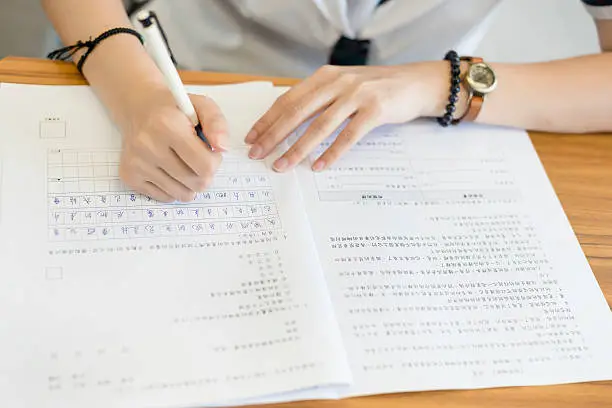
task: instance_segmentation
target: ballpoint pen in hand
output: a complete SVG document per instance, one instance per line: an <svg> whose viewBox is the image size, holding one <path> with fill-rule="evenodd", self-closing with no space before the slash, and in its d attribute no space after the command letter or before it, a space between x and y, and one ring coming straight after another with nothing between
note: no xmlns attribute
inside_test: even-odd
<svg viewBox="0 0 612 408"><path fill-rule="evenodd" d="M194 126L197 136L212 150L214 150L210 143L205 136L203 132L202 127L194 107L186 91L175 66L172 56L154 11L143 11L138 14L137 19L142 25L145 44L147 51L154 61L164 76L167 84L177 103L178 108L187 115Z"/></svg>

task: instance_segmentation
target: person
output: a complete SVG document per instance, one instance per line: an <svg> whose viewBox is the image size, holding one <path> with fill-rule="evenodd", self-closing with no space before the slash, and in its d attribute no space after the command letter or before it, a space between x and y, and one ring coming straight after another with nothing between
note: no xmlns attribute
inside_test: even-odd
<svg viewBox="0 0 612 408"><path fill-rule="evenodd" d="M581 0L596 22L602 53L538 63L502 64L470 57L502 0L301 0L190 0L176 1L158 0L150 4L159 15L180 68L239 72L248 67L250 73L292 76L304 79L279 98L245 136L251 159L265 159L296 127L313 118L305 133L272 165L277 172L287 171L305 159L314 148L342 124L347 123L333 143L312 165L313 171L324 171L370 130L382 124L407 122L420 117L436 118L443 127L465 121L553 132L596 132L612 130L612 0ZM221 152L227 149L228 127L222 112L209 97L190 95L203 127L215 151L206 148L195 135L190 121L179 111L161 75L135 35L110 35L91 50L75 48L73 57L124 136L119 174L130 188L161 201L189 201L207 188L221 161ZM121 0L42 0L47 14L65 45L95 37L112 28L131 26L125 7Z"/></svg>

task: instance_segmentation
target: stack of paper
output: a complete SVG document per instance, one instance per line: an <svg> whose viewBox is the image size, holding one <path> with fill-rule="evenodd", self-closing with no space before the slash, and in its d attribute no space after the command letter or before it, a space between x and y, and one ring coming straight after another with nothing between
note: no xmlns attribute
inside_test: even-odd
<svg viewBox="0 0 612 408"><path fill-rule="evenodd" d="M443 129L425 122L379 128L363 140L335 166L321 174L309 171L312 161L333 139L325 142L310 160L286 175L270 171L271 160L251 161L242 140L248 129L282 91L262 82L229 86L192 88L217 100L229 121L233 143L210 189L188 204L164 204L127 190L117 175L122 140L88 87L22 86L3 84L0 94L0 392L7 407L178 407L345 397L388 392L545 384L612 379L612 315L525 132L480 126Z"/></svg>

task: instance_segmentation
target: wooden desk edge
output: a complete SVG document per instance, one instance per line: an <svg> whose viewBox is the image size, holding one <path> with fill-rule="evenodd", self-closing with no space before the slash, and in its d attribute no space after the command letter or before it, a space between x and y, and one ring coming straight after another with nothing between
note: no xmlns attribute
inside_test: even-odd
<svg viewBox="0 0 612 408"><path fill-rule="evenodd" d="M434 391L379 395L367 397L338 400L311 401L266 405L265 408L310 408L314 406L324 406L348 408L372 408L376 407L395 408L408 406L431 407L506 407L563 408L612 406L612 381L566 384L547 386L491 388L474 390ZM0 82L9 82L27 84L62 85L83 85L87 83L71 63L19 57L8 57L0 61ZM226 84L253 81L269 81L278 86L290 86L297 83L300 79L224 73L181 71L181 77L186 84ZM537 132L530 132L531 136L548 136Z"/></svg>
<svg viewBox="0 0 612 408"><path fill-rule="evenodd" d="M26 84L59 85L83 85L88 84L72 63L31 58L17 57L6 57L0 61L0 82L10 82ZM216 85L221 84L229 84L238 82L265 81L273 82L276 86L291 86L298 82L298 78L288 78L216 72L180 71L180 75L185 84L199 85L204 84Z"/></svg>

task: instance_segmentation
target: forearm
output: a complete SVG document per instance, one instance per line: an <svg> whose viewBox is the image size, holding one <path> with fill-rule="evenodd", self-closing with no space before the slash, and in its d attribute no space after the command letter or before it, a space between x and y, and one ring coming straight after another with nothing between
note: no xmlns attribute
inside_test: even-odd
<svg viewBox="0 0 612 408"><path fill-rule="evenodd" d="M587 132L612 131L612 82L610 74L612 70L612 54L608 53L542 63L518 65L497 64L493 66L499 79L498 88L487 97L478 122L511 126L534 130L581 133Z"/></svg>
<svg viewBox="0 0 612 408"><path fill-rule="evenodd" d="M612 131L612 81L609 76L612 71L612 53L605 53L549 62L525 64L491 64L498 78L497 88L485 98L485 102L476 122L481 123L553 132L581 133L607 131ZM448 76L445 85L436 85L438 103L435 109L435 116L443 114L448 94ZM458 106L459 113L465 109L465 94Z"/></svg>
<svg viewBox="0 0 612 408"><path fill-rule="evenodd" d="M88 58L83 68L83 73L92 87L115 121L122 128L130 126L130 119L133 115L132 110L139 105L139 98L142 98L142 91L154 87L164 86L163 77L136 37L128 34L120 34L108 38L99 44ZM64 44L69 45L92 38L111 28L118 27L129 27L130 23L125 12L121 0L43 0L43 7ZM84 50L74 56L74 62L78 61Z"/></svg>

